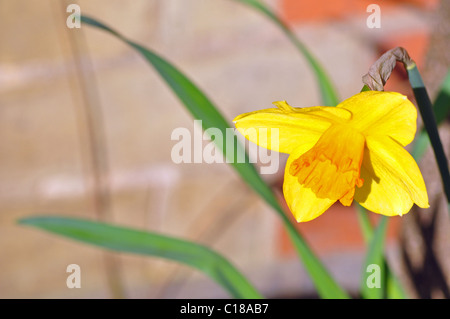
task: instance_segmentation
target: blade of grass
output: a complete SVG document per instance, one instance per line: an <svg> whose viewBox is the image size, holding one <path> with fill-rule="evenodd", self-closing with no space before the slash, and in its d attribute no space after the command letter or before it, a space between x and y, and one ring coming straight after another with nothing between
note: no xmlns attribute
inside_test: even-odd
<svg viewBox="0 0 450 319"><path fill-rule="evenodd" d="M433 105L434 114L436 119L436 123L439 125L448 115L450 111L450 68L441 85L440 90L437 96Z"/></svg>
<svg viewBox="0 0 450 319"><path fill-rule="evenodd" d="M361 296L365 299L379 299L383 298L384 292L388 287L381 287L381 286L385 284L385 267L383 251L388 218L386 216L382 216L369 245L368 252L366 256L360 287ZM379 287L370 287L369 282L372 276L376 279L379 275L378 281L377 279L374 280L379 282ZM374 269L374 274L368 271ZM378 268L371 268L373 266ZM378 274L375 272L379 271Z"/></svg>
<svg viewBox="0 0 450 319"><path fill-rule="evenodd" d="M132 253L163 258L181 263L200 270L218 283L235 298L263 298L240 272L226 259L217 253L205 246L179 239L158 234L86 220L62 217L44 216L21 219L18 223L35 227L75 240L99 247L118 252Z"/></svg>
<svg viewBox="0 0 450 319"><path fill-rule="evenodd" d="M160 56L148 49L126 38L99 21L83 15L80 21L104 30L117 37L135 49L150 63L165 81L195 119L202 120L202 125L205 130L209 128L218 128L223 134L223 140L213 139L217 146L222 151L229 162L248 185L253 189L279 214L295 247L301 258L306 269L315 285L320 296L324 298L348 298L348 294L337 284L320 261L315 255L284 213L271 189L262 179L254 167L248 160L248 156L242 146L237 140L235 136L231 137L226 132L230 127L227 122L208 98L183 74L172 65ZM232 137L234 149L227 149L224 145L228 145ZM244 163L235 159L245 157Z"/></svg>
<svg viewBox="0 0 450 319"><path fill-rule="evenodd" d="M298 38L290 28L272 11L263 3L257 0L234 0L250 6L257 10L266 16L279 27L305 58L314 72L320 91L322 102L324 106L336 106L339 102L339 100L335 89L328 76L318 61Z"/></svg>
<svg viewBox="0 0 450 319"><path fill-rule="evenodd" d="M386 262L386 258L384 261L384 268L386 272L386 294L387 298L392 299L407 299L409 298L402 286L402 285L397 276L394 276L389 270L388 265Z"/></svg>
<svg viewBox="0 0 450 319"><path fill-rule="evenodd" d="M415 138L414 143L412 147L411 152L412 157L417 161L418 163L425 153L425 152L430 145L430 141L428 135L425 130L421 130L417 135Z"/></svg>
<svg viewBox="0 0 450 319"><path fill-rule="evenodd" d="M371 240L373 235L373 228L368 216L368 213L364 207L362 207L358 202L357 207L357 214L360 227L364 240L366 243L370 243Z"/></svg>
<svg viewBox="0 0 450 319"><path fill-rule="evenodd" d="M383 263L385 271L386 277L386 294L387 298L392 299L404 299L409 298L402 286L400 282L390 269L389 265L386 262L384 257ZM363 237L365 241L369 246L373 239L373 227L369 219L368 213L365 208L358 204L357 207L357 214L360 227L362 231Z"/></svg>

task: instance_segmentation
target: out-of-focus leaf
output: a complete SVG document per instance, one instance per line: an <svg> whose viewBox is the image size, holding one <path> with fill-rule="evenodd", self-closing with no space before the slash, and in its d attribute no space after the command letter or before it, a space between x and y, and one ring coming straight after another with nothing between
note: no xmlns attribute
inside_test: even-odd
<svg viewBox="0 0 450 319"><path fill-rule="evenodd" d="M391 271L389 266L384 259L383 263L386 274L386 284L387 286L386 297L390 299L404 299L408 297L405 291L400 282L393 272ZM370 245L374 233L372 225L369 219L368 213L365 208L358 204L357 207L357 214L362 234L366 243Z"/></svg>
<svg viewBox="0 0 450 319"><path fill-rule="evenodd" d="M21 219L19 223L39 228L75 240L114 251L138 254L159 257L178 262L200 270L218 283L235 298L261 298L261 296L242 274L238 271L223 257L207 247L183 240L148 232L110 225L104 223L72 218L48 216Z"/></svg>
<svg viewBox="0 0 450 319"><path fill-rule="evenodd" d="M437 124L439 125L448 115L450 111L450 70L449 70L442 84L439 92L437 96L433 105L433 108Z"/></svg>
<svg viewBox="0 0 450 319"><path fill-rule="evenodd" d="M388 219L386 216L382 216L369 245L368 253L367 253L363 271L360 289L361 296L366 299L380 299L384 297L384 294L387 288L385 284L385 269L383 252ZM379 283L379 287L375 286Z"/></svg>

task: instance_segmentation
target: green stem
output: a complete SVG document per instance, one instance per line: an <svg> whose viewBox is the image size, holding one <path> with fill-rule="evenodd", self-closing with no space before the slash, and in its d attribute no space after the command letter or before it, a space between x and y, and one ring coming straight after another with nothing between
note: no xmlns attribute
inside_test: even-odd
<svg viewBox="0 0 450 319"><path fill-rule="evenodd" d="M445 194L449 203L450 203L450 175L446 156L440 139L435 117L434 116L432 105L421 76L415 63L407 66L408 77L421 115L423 120L424 126L428 134L438 166L442 180Z"/></svg>

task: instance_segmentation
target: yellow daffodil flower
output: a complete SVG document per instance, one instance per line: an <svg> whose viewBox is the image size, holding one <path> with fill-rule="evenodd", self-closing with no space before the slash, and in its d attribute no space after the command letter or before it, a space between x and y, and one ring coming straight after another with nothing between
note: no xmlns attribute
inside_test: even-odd
<svg viewBox="0 0 450 319"><path fill-rule="evenodd" d="M354 199L367 209L373 212L389 216L402 215L409 212L414 203L423 208L429 207L427 192L423 178L417 164L404 147L414 139L416 128L417 111L413 104L403 95L393 92L368 91L357 94L342 102L335 107L318 107L293 108L284 101L274 102L277 107L243 114L235 118L234 122L238 130L252 142L266 148L289 154L285 170L283 189L284 196L291 211L298 222L309 221L321 215L335 202L339 201L346 206L350 206ZM277 128L279 137L275 143L270 137L259 138L260 133L252 134L244 133L250 128L257 131L264 129L265 134Z"/></svg>

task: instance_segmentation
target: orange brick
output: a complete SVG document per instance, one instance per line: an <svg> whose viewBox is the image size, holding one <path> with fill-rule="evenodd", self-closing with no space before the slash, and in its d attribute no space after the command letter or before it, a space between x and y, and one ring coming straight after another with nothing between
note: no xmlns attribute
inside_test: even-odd
<svg viewBox="0 0 450 319"><path fill-rule="evenodd" d="M336 1L322 0L316 0L312 1L308 0L282 0L280 3L282 16L285 21L290 23L313 22L321 22L329 20L335 20L342 19L357 14L367 14L366 9L369 4L379 4L383 10L389 10L393 8L398 8L404 6L411 5L422 8L427 10L434 9L438 6L440 0L392 0L388 1L360 0L340 0Z"/></svg>
<svg viewBox="0 0 450 319"><path fill-rule="evenodd" d="M307 0L281 0L281 10L283 18L288 22L320 22L328 20L334 20L341 19L354 14L365 14L367 6L373 2L373 0L342 0L338 1L320 0L309 1Z"/></svg>
<svg viewBox="0 0 450 319"><path fill-rule="evenodd" d="M400 5L411 5L425 9L430 10L437 8L437 7L439 4L439 0L390 0L390 2L399 4Z"/></svg>

